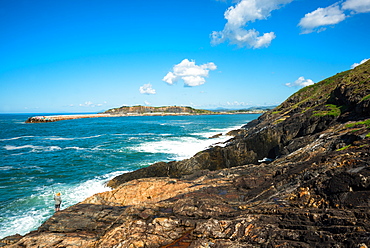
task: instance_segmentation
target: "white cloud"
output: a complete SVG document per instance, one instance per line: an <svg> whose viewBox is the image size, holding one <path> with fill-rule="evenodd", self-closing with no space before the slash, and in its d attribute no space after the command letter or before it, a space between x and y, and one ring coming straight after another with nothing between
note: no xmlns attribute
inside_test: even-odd
<svg viewBox="0 0 370 248"><path fill-rule="evenodd" d="M370 60L370 59L364 59L359 63L355 63L351 66L351 70L352 69Z"/></svg>
<svg viewBox="0 0 370 248"><path fill-rule="evenodd" d="M162 79L162 80L166 82L171 85L173 85L178 78L177 77L174 73L170 72Z"/></svg>
<svg viewBox="0 0 370 248"><path fill-rule="evenodd" d="M233 6L228 9L224 14L224 16L227 21L226 25L222 31L214 31L211 35L211 43L215 45L228 41L232 44L235 44L240 47L260 48L269 46L271 42L276 36L274 32L265 33L262 35L254 29L245 29L248 23L258 20L263 20L268 18L273 10L279 9L280 7L293 1L294 0L241 0L235 7Z"/></svg>
<svg viewBox="0 0 370 248"><path fill-rule="evenodd" d="M143 94L156 94L156 90L151 87L153 86L149 83L147 84L145 84L139 88L140 93Z"/></svg>
<svg viewBox="0 0 370 248"><path fill-rule="evenodd" d="M297 79L297 80L292 83L286 83L285 85L289 87L304 87L314 84L314 82L310 79L306 79L302 76Z"/></svg>
<svg viewBox="0 0 370 248"><path fill-rule="evenodd" d="M243 102L233 101L235 102L227 102L226 105L229 106L249 106L250 104Z"/></svg>
<svg viewBox="0 0 370 248"><path fill-rule="evenodd" d="M345 10L350 10L356 13L363 13L370 12L370 0L346 0L342 5L342 9Z"/></svg>
<svg viewBox="0 0 370 248"><path fill-rule="evenodd" d="M79 104L79 106L84 107L93 107L94 105L91 101L87 101L83 104Z"/></svg>
<svg viewBox="0 0 370 248"><path fill-rule="evenodd" d="M340 8L340 7L337 3L325 8L319 8L312 12L305 15L300 21L298 25L302 28L302 33L305 33L304 34L313 32L316 28L328 25L333 25L338 23L344 20L346 17L345 15ZM320 29L316 31L323 31L323 29Z"/></svg>
<svg viewBox="0 0 370 248"><path fill-rule="evenodd" d="M172 85L176 82L181 79L184 81L185 86L193 87L201 85L205 83L205 77L208 77L209 71L212 70L216 70L217 66L212 62L206 64L200 65L196 65L194 61L189 61L188 59L184 59L183 61L173 67L173 71L168 73L162 80L171 85Z"/></svg>
<svg viewBox="0 0 370 248"><path fill-rule="evenodd" d="M151 105L151 103L147 101L144 101L144 104L148 106L149 105Z"/></svg>
<svg viewBox="0 0 370 248"><path fill-rule="evenodd" d="M104 105L105 104L107 103L105 101L102 105L102 103L94 104L94 103L90 101L86 101L85 103L81 104L78 105L81 107L93 107L91 108L95 107L99 107ZM72 104L69 105L70 107L74 107L74 105Z"/></svg>
<svg viewBox="0 0 370 248"><path fill-rule="evenodd" d="M314 11L307 14L301 19L298 25L302 28L302 33L305 34L310 33L315 31L320 32L326 29L324 26L333 25L337 24L341 22L352 15L360 13L365 13L370 12L370 0L347 0L345 1L339 1L327 7L323 8L319 8ZM349 13L344 13L349 10Z"/></svg>

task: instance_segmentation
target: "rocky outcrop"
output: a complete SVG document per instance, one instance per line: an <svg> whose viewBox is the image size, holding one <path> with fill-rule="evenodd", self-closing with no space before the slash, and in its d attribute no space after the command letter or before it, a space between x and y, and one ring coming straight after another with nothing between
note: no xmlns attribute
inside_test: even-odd
<svg viewBox="0 0 370 248"><path fill-rule="evenodd" d="M104 114L122 115L133 114L166 114L172 113L173 114L211 114L215 112L199 109L190 108L192 107L172 106L158 107L144 106L138 105L140 106L124 106L117 108L110 109L104 112Z"/></svg>
<svg viewBox="0 0 370 248"><path fill-rule="evenodd" d="M370 61L350 71L345 72L299 91L278 107L248 124L222 147L214 147L198 153L190 159L166 163L162 162L137 171L119 176L109 182L112 191L97 194L76 205L55 214L36 231L24 236L12 236L0 241L8 247L212 247L370 247L370 113L369 109L370 89Z"/></svg>
<svg viewBox="0 0 370 248"><path fill-rule="evenodd" d="M202 171L176 179L166 178L149 178L130 181L111 191L94 195L83 202L57 213L40 227L37 231L24 236L16 243L7 247L203 247L367 247L370 243L370 218L369 162L369 139L363 139L355 143L352 148L332 152L323 156L322 150L334 140L324 135L316 140L310 145L296 152L285 159L278 159L268 164L248 165L215 171ZM294 161L306 156L305 160L298 162ZM339 135L342 130L338 129L335 135Z"/></svg>
<svg viewBox="0 0 370 248"><path fill-rule="evenodd" d="M178 177L185 174L190 174L201 169L217 170L252 163L257 163L265 158L274 159L287 155L313 141L316 135L337 125L352 121L359 121L370 117L370 89L369 85L370 79L370 64L366 63L349 71L344 72L311 86L304 88L289 98L279 106L244 126L244 131L229 141L225 147L214 147L199 153L187 160L165 163L161 162L142 169L119 176L109 182L109 186L114 187L130 180L147 177L160 176ZM341 142L347 144L348 140Z"/></svg>
<svg viewBox="0 0 370 248"><path fill-rule="evenodd" d="M111 117L111 115L109 114L81 114L79 115L63 115L43 116L36 116L30 117L24 122L27 123L40 123L53 122L65 120L81 119L86 118L92 118L107 117Z"/></svg>

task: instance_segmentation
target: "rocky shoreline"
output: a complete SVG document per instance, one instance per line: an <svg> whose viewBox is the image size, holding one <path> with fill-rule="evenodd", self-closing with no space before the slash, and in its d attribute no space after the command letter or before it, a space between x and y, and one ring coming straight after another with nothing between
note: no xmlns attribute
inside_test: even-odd
<svg viewBox="0 0 370 248"><path fill-rule="evenodd" d="M41 116L33 116L28 118L24 123L39 123L54 122L58 121L88 118L111 117L143 116L172 116L195 115L215 115L238 114L260 114L266 112L266 110L250 110L228 111L216 112L208 110L196 109L189 107L179 107L177 106L161 107L135 106L129 107L126 106L118 108L110 109L104 112L95 114L79 114L63 115Z"/></svg>
<svg viewBox="0 0 370 248"><path fill-rule="evenodd" d="M168 247L370 247L370 60L352 70L341 73L299 91L273 110L266 113L234 133L235 137L226 142L223 147L213 147L198 153L191 158L182 161L160 162L139 170L121 175L108 182L112 190L92 196L80 203L56 213L37 230L24 236L17 235L6 238L0 241L5 247Z"/></svg>

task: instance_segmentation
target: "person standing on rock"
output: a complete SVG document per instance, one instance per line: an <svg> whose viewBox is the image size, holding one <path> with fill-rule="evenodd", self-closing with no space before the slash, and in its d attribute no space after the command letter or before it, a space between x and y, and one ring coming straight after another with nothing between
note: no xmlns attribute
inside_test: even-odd
<svg viewBox="0 0 370 248"><path fill-rule="evenodd" d="M55 209L56 213L58 211L60 211L60 207L62 202L61 195L61 193L56 193L54 197L55 205Z"/></svg>

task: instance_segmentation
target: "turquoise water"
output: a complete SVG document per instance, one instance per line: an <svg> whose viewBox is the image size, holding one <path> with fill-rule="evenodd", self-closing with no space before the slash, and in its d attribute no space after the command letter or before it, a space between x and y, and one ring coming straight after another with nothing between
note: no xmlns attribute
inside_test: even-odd
<svg viewBox="0 0 370 248"><path fill-rule="evenodd" d="M82 119L47 123L24 124L29 115L10 115L0 115L0 238L18 233L22 235L39 227L54 211L53 193L61 192L63 201L62 209L72 205L96 193L110 190L104 185L107 181L117 175L144 167L159 161L179 160L191 157L196 153L216 143L225 141L231 137L223 136L216 139L208 139L213 135L238 128L259 116L255 114L227 115L175 116L123 117Z"/></svg>

